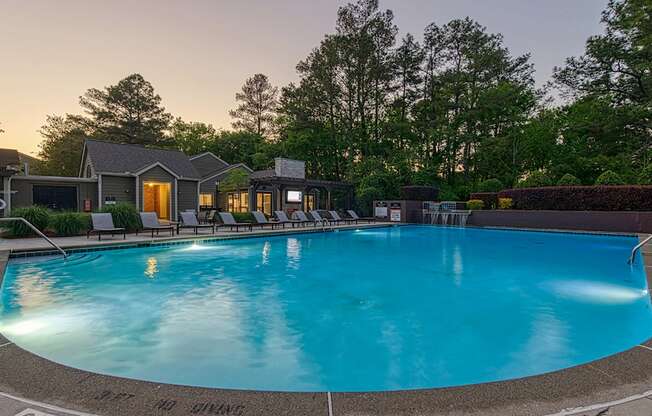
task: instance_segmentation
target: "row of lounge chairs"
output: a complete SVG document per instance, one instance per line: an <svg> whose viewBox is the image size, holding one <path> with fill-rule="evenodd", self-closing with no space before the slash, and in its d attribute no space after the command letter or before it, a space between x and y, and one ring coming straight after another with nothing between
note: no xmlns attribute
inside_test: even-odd
<svg viewBox="0 0 652 416"><path fill-rule="evenodd" d="M360 218L354 210L346 211L351 218L343 218L335 211L328 211L330 218L324 218L317 210L312 210L309 217L304 211L295 211L291 220L284 211L274 211L276 221L271 221L260 211L251 212L257 223L237 222L231 213L225 212L219 212L220 224L215 221L215 211L211 218L204 218L204 222L200 222L196 214L192 211L180 212L180 222L161 222L155 212L140 212L140 217L142 228L136 231L136 235L140 231L150 231L153 239L155 233L159 236L161 231L168 232L173 236L175 231L179 233L180 229L192 229L196 235L201 230L207 229L214 233L218 227L228 228L237 232L242 229L252 231L254 226L258 226L262 228L269 227L273 229L287 225L298 226L314 226L328 224L356 224L360 221L375 222L375 218ZM111 213L92 213L91 218L92 227L87 233L87 239L92 234L97 234L100 241L104 233L113 236L122 234L124 240L126 237L126 228L115 227Z"/></svg>

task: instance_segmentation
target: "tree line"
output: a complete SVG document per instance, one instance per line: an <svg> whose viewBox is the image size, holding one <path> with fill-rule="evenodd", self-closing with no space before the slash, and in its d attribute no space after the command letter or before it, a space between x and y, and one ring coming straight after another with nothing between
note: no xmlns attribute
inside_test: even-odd
<svg viewBox="0 0 652 416"><path fill-rule="evenodd" d="M207 123L185 121L168 114L151 84L136 73L105 89L89 89L80 99L81 115L49 116L42 130L39 173L76 175L83 140L87 137L179 149L189 154L211 151L231 163L243 162L255 169L266 169L276 155L305 160L310 177L350 181L356 186L360 201L398 196L400 186L410 184L438 185L444 199L466 199L470 192L517 186L542 186L558 184L592 184L607 171L612 183L652 183L650 124L652 77L652 6L648 0L611 0L602 16L604 33L588 38L584 55L570 58L554 70L552 82L537 90L530 55L514 56L505 45L502 35L490 33L479 23L467 18L427 26L420 41L410 33L400 39L392 11L379 8L378 0L362 0L339 7L335 29L297 65L298 81L278 89L262 73L250 77L236 96L238 107L231 111L233 130L219 130ZM560 94L564 101L550 100L551 94Z"/></svg>

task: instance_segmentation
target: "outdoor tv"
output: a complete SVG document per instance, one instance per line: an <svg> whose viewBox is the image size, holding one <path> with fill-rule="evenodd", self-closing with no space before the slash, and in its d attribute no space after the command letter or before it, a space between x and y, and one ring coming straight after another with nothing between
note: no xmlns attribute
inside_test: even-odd
<svg viewBox="0 0 652 416"><path fill-rule="evenodd" d="M287 193L286 201L289 202L296 203L300 203L302 202L302 198L303 196L301 191L294 191L288 190Z"/></svg>

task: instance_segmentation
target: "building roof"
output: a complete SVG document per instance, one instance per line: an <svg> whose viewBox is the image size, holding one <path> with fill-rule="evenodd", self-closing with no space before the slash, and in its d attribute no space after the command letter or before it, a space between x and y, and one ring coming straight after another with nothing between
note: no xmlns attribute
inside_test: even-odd
<svg viewBox="0 0 652 416"><path fill-rule="evenodd" d="M180 178L193 179L199 179L200 175L194 167L187 155L177 150L150 148L138 145L122 144L88 139L85 143L85 151L90 159L94 169L98 173L134 174L147 167L157 164L163 165Z"/></svg>
<svg viewBox="0 0 652 416"><path fill-rule="evenodd" d="M8 166L18 166L21 164L20 159L19 152L14 149L0 149L0 168L5 168Z"/></svg>
<svg viewBox="0 0 652 416"><path fill-rule="evenodd" d="M250 176L250 180L253 182L262 183L273 183L287 185L297 185L332 188L348 188L352 186L350 183L337 181L324 180L299 178L278 176L275 169L268 169L266 170L261 170L253 172Z"/></svg>
<svg viewBox="0 0 652 416"><path fill-rule="evenodd" d="M205 152L200 154L192 156L189 158L191 162L195 168L203 178L213 175L229 167L229 163L226 162L211 152Z"/></svg>

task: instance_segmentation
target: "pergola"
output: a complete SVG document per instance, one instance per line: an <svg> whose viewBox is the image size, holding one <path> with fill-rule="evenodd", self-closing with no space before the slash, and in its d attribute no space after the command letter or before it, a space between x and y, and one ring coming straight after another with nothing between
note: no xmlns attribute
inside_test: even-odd
<svg viewBox="0 0 652 416"><path fill-rule="evenodd" d="M283 210L285 206L283 198L286 190L297 190L303 192L304 195L316 190L321 194L326 194L325 209L334 209L333 204L332 193L336 191L341 191L345 193L344 204L344 209L351 209L354 201L354 189L352 185L346 182L283 177L275 176L273 171L264 171L250 177L249 195L252 199L256 194L256 192L264 190L272 192L272 210ZM253 206L254 201L250 201L250 206Z"/></svg>

